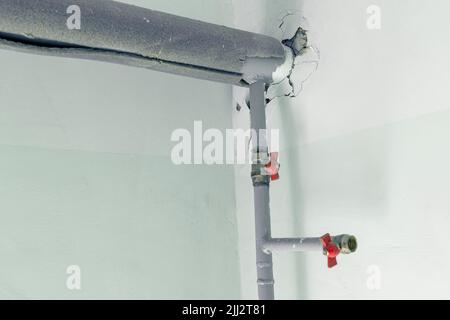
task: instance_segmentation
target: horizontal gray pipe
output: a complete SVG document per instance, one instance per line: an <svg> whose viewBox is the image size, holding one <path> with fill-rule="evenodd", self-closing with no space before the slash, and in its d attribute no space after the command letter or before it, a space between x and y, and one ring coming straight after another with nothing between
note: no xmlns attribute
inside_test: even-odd
<svg viewBox="0 0 450 320"><path fill-rule="evenodd" d="M279 238L275 239L270 239L265 242L263 246L263 250L267 252L279 252L283 251L296 252L323 251L323 246L321 242L320 238Z"/></svg>
<svg viewBox="0 0 450 320"><path fill-rule="evenodd" d="M278 252L282 251L299 252L319 251L323 251L323 245L320 237L312 237L310 238L270 238L265 241L263 245L263 250L266 252ZM333 235L332 240L339 248L343 254L349 254L355 252L357 248L357 242L356 237L346 234L334 236Z"/></svg>
<svg viewBox="0 0 450 320"><path fill-rule="evenodd" d="M0 49L7 49L36 54L96 60L152 69L175 74L245 86L260 79L270 83L272 73L285 62L285 48L277 39L266 36L225 27L108 0L0 0ZM71 14L66 11L72 5L79 6L81 13L81 29L70 30L66 24Z"/></svg>
<svg viewBox="0 0 450 320"><path fill-rule="evenodd" d="M306 251L323 251L323 247L322 243L321 238L268 238L264 243L263 247L264 251L270 252L279 251L297 251L301 252ZM348 234L342 234L337 236L331 237L332 241L337 245L343 254L347 254L355 252L358 246L358 242L356 239L356 237Z"/></svg>

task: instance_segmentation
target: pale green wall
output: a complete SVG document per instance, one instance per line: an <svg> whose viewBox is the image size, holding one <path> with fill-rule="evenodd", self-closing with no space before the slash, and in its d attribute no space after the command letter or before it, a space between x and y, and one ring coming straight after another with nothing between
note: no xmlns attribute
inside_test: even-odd
<svg viewBox="0 0 450 320"><path fill-rule="evenodd" d="M172 130L179 128L192 129L194 120L203 120L205 127L229 128L231 124L231 90L229 86L103 63L41 57L1 51L0 56L0 284L0 298L204 298L240 298L237 235L235 219L234 180L232 167L175 167L170 160ZM222 1L135 1L139 5L227 25L231 17L231 7ZM82 291L69 291L66 287L66 268L70 265L80 265L82 273Z"/></svg>

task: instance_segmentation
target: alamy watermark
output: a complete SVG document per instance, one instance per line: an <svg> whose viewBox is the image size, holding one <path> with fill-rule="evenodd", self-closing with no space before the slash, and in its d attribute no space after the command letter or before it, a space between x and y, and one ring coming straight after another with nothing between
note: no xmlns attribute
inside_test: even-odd
<svg viewBox="0 0 450 320"><path fill-rule="evenodd" d="M71 5L67 8L66 13L70 15L66 21L66 25L69 30L80 30L81 28L81 8L77 5Z"/></svg>
<svg viewBox="0 0 450 320"><path fill-rule="evenodd" d="M67 289L72 290L81 290L81 270L80 266L76 265L71 265L67 267L66 272L68 276L66 280L66 285Z"/></svg>
<svg viewBox="0 0 450 320"><path fill-rule="evenodd" d="M366 20L366 25L369 30L380 30L381 28L381 9L379 6L375 5L371 5L367 8L366 12L368 15L367 22Z"/></svg>
<svg viewBox="0 0 450 320"><path fill-rule="evenodd" d="M177 165L200 165L204 164L208 165L221 164L233 165L238 164L246 164L251 163L251 152L254 142L258 140L264 145L267 145L271 152L278 152L279 146L279 129L263 130L258 130L228 129L224 132L218 129L212 128L204 130L202 121L194 121L193 132L187 129L177 129L172 132L171 137L171 141L177 143L172 147L171 158L173 163Z"/></svg>

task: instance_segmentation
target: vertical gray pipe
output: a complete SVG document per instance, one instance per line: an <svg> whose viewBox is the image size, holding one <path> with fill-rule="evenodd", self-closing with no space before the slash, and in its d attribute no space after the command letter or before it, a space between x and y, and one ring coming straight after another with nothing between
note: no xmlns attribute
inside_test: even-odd
<svg viewBox="0 0 450 320"><path fill-rule="evenodd" d="M270 208L269 205L269 189L270 179L266 176L253 176L255 215L256 258L258 293L259 299L264 300L274 300L274 284L272 258L271 253L264 253L264 244L271 236ZM256 140L253 140L253 152L267 153L268 147L265 139L258 133L266 130L265 101L265 84L262 80L250 85L251 130L255 132Z"/></svg>

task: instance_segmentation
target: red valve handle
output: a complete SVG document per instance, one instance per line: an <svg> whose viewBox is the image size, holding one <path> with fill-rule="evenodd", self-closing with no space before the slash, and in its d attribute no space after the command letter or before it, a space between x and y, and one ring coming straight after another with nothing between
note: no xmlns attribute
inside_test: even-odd
<svg viewBox="0 0 450 320"><path fill-rule="evenodd" d="M272 152L274 153L270 153L270 157L271 161L266 165L265 166L266 170L271 177L271 180L274 181L278 180L280 178L279 173L278 153L279 152Z"/></svg>
<svg viewBox="0 0 450 320"><path fill-rule="evenodd" d="M328 259L328 268L331 268L337 265L337 261L336 257L339 255L340 251L339 247L334 243L330 235L328 233L323 236L320 239Z"/></svg>

